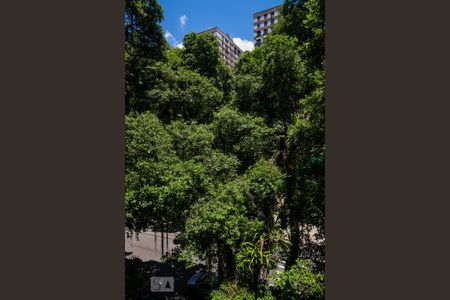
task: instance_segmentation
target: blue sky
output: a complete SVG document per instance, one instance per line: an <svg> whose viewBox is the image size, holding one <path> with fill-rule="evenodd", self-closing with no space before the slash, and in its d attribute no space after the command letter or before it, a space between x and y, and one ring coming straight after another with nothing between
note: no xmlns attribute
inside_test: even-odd
<svg viewBox="0 0 450 300"><path fill-rule="evenodd" d="M164 11L164 19L162 26L167 40L173 46L180 46L183 38L186 33L193 32L199 32L216 26L236 39L235 42L244 50L252 49L253 45L253 13L282 4L283 0L158 0Z"/></svg>

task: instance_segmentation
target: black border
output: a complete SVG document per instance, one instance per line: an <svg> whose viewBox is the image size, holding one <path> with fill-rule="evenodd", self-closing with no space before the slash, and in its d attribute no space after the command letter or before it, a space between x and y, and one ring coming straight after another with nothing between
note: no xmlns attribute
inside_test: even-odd
<svg viewBox="0 0 450 300"><path fill-rule="evenodd" d="M326 141L327 149L326 172L326 299L448 299L449 231L450 226L448 193L449 141L449 108L448 83L450 19L448 15L450 3L445 1L344 1L326 1Z"/></svg>
<svg viewBox="0 0 450 300"><path fill-rule="evenodd" d="M0 299L48 299L67 300L94 299L123 300L125 276L124 265L124 121L124 40L123 19L124 1L8 1L2 4L2 74L2 138L1 191L2 251Z"/></svg>

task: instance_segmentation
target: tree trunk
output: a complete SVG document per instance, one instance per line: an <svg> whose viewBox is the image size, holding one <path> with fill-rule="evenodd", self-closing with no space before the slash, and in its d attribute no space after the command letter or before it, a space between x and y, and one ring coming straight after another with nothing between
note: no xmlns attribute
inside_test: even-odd
<svg viewBox="0 0 450 300"><path fill-rule="evenodd" d="M156 226L153 226L152 230L154 235L154 249L156 252L157 248L157 235Z"/></svg>
<svg viewBox="0 0 450 300"><path fill-rule="evenodd" d="M169 243L168 228L169 228L167 222L166 225L166 251L169 251Z"/></svg>
<svg viewBox="0 0 450 300"><path fill-rule="evenodd" d="M218 254L217 252L218 260L218 274L219 278L223 279L226 275L224 265L224 248L223 246L219 244L218 247Z"/></svg>
<svg viewBox="0 0 450 300"><path fill-rule="evenodd" d="M161 254L163 257L164 253L164 224L165 223L161 222Z"/></svg>
<svg viewBox="0 0 450 300"><path fill-rule="evenodd" d="M290 238L291 244L289 253L288 258L286 262L286 269L288 269L293 265L294 265L296 260L299 256L300 244L300 230L297 222L293 222L290 227L291 231L291 236Z"/></svg>
<svg viewBox="0 0 450 300"><path fill-rule="evenodd" d="M229 245L225 245L224 250L224 254L226 269L226 277L229 278L233 277L235 274L235 263L232 249L231 248Z"/></svg>
<svg viewBox="0 0 450 300"><path fill-rule="evenodd" d="M208 274L210 274L212 270L212 257L211 259L212 254L210 253L213 251L207 251L207 264Z"/></svg>
<svg viewBox="0 0 450 300"><path fill-rule="evenodd" d="M251 285L251 289L258 295L258 283L261 270L261 267L257 265L253 271L253 276Z"/></svg>

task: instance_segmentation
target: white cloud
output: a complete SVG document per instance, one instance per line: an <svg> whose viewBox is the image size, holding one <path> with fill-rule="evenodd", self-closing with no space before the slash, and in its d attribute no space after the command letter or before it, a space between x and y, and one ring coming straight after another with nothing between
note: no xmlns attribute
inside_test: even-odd
<svg viewBox="0 0 450 300"><path fill-rule="evenodd" d="M168 31L166 31L164 35L164 37L168 40L166 41L172 42L176 41L175 37Z"/></svg>
<svg viewBox="0 0 450 300"><path fill-rule="evenodd" d="M164 36L169 43L170 44L174 47L178 48L182 48L184 47L182 43L177 41L177 40L173 34L168 31L166 31L164 35Z"/></svg>
<svg viewBox="0 0 450 300"><path fill-rule="evenodd" d="M244 51L251 51L254 49L254 45L253 42L245 39L237 38L233 38L233 42L237 45Z"/></svg>
<svg viewBox="0 0 450 300"><path fill-rule="evenodd" d="M183 28L186 23L188 19L189 18L185 15L182 15L179 19L181 29L182 28Z"/></svg>

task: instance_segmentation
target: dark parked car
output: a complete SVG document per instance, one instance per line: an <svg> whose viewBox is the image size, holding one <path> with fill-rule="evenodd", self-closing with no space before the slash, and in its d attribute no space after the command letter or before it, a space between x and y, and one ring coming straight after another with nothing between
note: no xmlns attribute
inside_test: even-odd
<svg viewBox="0 0 450 300"><path fill-rule="evenodd" d="M187 284L188 288L188 292L189 296L193 299L205 299L211 290L219 285L218 274L215 272L211 272L209 275L208 272L201 271L190 277Z"/></svg>

